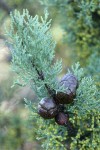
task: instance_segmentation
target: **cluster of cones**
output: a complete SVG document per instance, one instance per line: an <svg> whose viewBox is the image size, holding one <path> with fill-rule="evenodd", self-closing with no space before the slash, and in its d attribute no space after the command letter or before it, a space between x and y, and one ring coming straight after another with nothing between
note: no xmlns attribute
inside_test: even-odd
<svg viewBox="0 0 100 150"><path fill-rule="evenodd" d="M66 125L68 122L69 118L69 114L64 112L64 105L66 105L72 103L76 95L76 90L78 86L78 82L74 74L70 73L69 73L65 75L64 76L61 80L60 79L59 86L65 86L63 87L67 90L63 93L64 92L59 92L55 94L54 94L53 98L47 97L44 98L39 102L38 107L38 111L39 115L45 119L50 119L55 118L55 122L60 125Z"/></svg>

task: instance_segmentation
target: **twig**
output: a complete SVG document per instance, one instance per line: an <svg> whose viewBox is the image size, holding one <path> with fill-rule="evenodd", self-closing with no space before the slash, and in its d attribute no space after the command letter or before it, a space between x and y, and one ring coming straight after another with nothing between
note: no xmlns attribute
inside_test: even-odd
<svg viewBox="0 0 100 150"><path fill-rule="evenodd" d="M41 81L45 80L44 77L44 76L43 72L38 70L36 66L32 63L32 65L35 69L39 77L39 79L43 80ZM47 90L49 95L54 98L55 91L50 89L50 87L46 84L45 83L45 87Z"/></svg>

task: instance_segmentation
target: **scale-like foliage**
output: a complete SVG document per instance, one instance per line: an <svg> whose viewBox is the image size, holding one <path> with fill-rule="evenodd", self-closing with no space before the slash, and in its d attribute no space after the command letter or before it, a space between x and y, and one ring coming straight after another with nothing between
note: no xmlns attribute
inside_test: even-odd
<svg viewBox="0 0 100 150"><path fill-rule="evenodd" d="M73 113L75 109L76 110L78 111L80 116L82 116L87 113L89 112L87 111L91 111L96 108L99 112L100 110L100 99L99 99L100 97L99 92L95 84L94 80L90 77L84 77L84 73L85 75L83 68L80 68L80 66L78 62L77 64L74 65L76 66L72 66L72 70L74 74L75 74L79 81L79 84L76 95L77 95L77 96L74 101L74 105L69 108L72 113Z"/></svg>
<svg viewBox="0 0 100 150"><path fill-rule="evenodd" d="M21 15L17 10L13 13L15 14L11 13L11 24L10 31L6 33L10 38L12 46L11 53L12 51L12 62L13 70L17 73L19 77L16 82L18 84L23 86L30 83L32 87L37 93L37 94L40 98L47 95L48 93L47 89L45 87L47 84L50 89L54 89L55 91L59 90L58 85L57 76L61 71L62 70L61 61L58 61L54 62L54 58L55 54L54 50L55 46L55 42L53 41L52 36L49 30L50 26L51 20L47 21L48 17L48 13L46 11L44 18L43 17L39 18L38 14L33 18L34 17L30 16L28 10L23 10L23 14Z"/></svg>
<svg viewBox="0 0 100 150"><path fill-rule="evenodd" d="M55 119L50 120L46 120L41 118L37 113L37 110L35 105L32 106L32 103L29 102L25 100L27 108L28 106L31 111L31 114L32 120L34 119L33 127L34 126L36 125L38 128L38 132L36 128L36 130L34 130L37 140L39 140L44 143L42 145L43 148L48 150L53 149L55 149L60 150L58 149L65 150L69 148L69 146L72 150L79 149L83 150L94 149L99 150L100 144L99 136L100 128L100 115L99 117L100 111L100 96L96 87L93 80L92 81L91 77L84 77L84 71L82 67L81 69L79 63L78 63L73 66L72 65L72 70L75 75L77 76L79 83L79 88L78 86L76 97L74 101L74 104L68 105L66 106L66 110L64 111L68 111L70 115L70 121L73 123L74 127L74 132L76 132L76 136L71 136L71 138L68 134L67 128L62 126L57 125L54 120Z"/></svg>
<svg viewBox="0 0 100 150"><path fill-rule="evenodd" d="M91 74L93 77L98 87L100 87L100 83L99 79L100 73L100 58L100 33L100 0L62 0L64 1L58 0L53 0L55 1L47 0L43 0L42 3L43 4L51 9L56 8L56 9L61 17L61 25L65 31L66 34L64 34L64 41L68 43L69 45L69 47L71 47L74 49L72 55L74 57L73 61L79 61L83 66L87 66L87 74Z"/></svg>
<svg viewBox="0 0 100 150"><path fill-rule="evenodd" d="M13 14L11 14L11 29L7 34L10 38L12 45L12 65L14 70L18 75L21 79L18 83L23 85L30 84L36 93L39 98L52 95L53 90L57 91L64 90L63 87L59 87L58 84L57 77L61 70L61 62L58 61L54 64L54 57L55 55L54 50L55 44L49 31L50 25L50 21L47 21L48 14L46 12L44 20L41 16L40 22L38 16L32 17L30 16L28 11L24 10L22 15L17 11ZM35 106L29 101L25 100L26 104L32 112L32 120L34 120L34 124L38 129L34 129L34 133L37 139L43 141L43 148L47 150L54 149L59 150L69 149L73 150L78 149L82 150L86 149L86 150L90 149L92 150L93 148L97 150L100 145L99 137L100 125L99 117L100 105L99 96L98 91L91 77L84 77L84 70L81 68L79 68L79 63L72 67L72 71L77 78L79 83L78 88L76 93L76 97L73 103L66 106L66 111L68 111L70 120L73 125L70 129L73 131L68 132L69 128L57 125L53 119L49 120L46 120L40 117L37 113L37 106ZM76 134L69 134L73 132Z"/></svg>

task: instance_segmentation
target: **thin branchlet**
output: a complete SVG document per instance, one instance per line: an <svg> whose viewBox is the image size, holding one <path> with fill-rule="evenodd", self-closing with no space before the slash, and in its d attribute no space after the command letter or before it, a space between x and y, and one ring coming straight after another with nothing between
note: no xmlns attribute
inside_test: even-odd
<svg viewBox="0 0 100 150"><path fill-rule="evenodd" d="M35 69L38 75L38 79L43 80L41 81L45 80L45 78L43 72L44 71L39 71L35 65L34 64L33 62L32 65ZM48 92L48 93L50 97L54 97L54 91L50 89L48 85L46 84L45 83L45 87Z"/></svg>

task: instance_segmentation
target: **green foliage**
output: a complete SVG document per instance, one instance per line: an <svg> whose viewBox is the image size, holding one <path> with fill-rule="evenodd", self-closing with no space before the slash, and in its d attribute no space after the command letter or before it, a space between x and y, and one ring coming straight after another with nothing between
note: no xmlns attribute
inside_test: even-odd
<svg viewBox="0 0 100 150"><path fill-rule="evenodd" d="M85 58L89 55L90 55L94 48L95 50L98 49L100 47L99 42L100 39L99 34L100 31L99 30L100 20L99 22L100 15L99 8L100 10L99 0L79 0L81 1L75 0L69 0L65 1L65 0L63 2L59 0L53 1L47 0L49 1L44 0L44 5L55 7L53 6L58 5L60 10L61 10L63 20L62 25L64 28L67 34L66 35L66 40L72 45L73 43L75 47L76 44L76 51L79 53L77 53L81 58ZM82 60L83 62L83 59Z"/></svg>
<svg viewBox="0 0 100 150"><path fill-rule="evenodd" d="M17 11L16 10L14 14L11 13L11 26L10 31L6 34L11 38L11 42L13 49L11 50L12 54L12 62L13 70L18 74L19 78L15 83L19 84L23 86L30 83L33 89L37 92L39 97L42 97L47 95L48 94L46 90L45 85L46 84L48 85L50 89L59 90L58 83L56 78L57 76L61 71L62 70L61 61L58 61L54 62L54 58L55 54L54 49L55 47L55 43L49 30L51 20L47 21L48 17L48 13L46 11L44 19L41 17L39 22L39 18L37 15L33 18L30 16L28 11L27 10L23 10L23 14L22 15Z"/></svg>
<svg viewBox="0 0 100 150"><path fill-rule="evenodd" d="M51 96L52 89L56 91L63 90L63 86L59 88L57 78L58 75L61 71L61 62L57 61L55 64L54 61L55 54L54 52L55 44L49 31L50 25L50 21L51 20L47 21L48 14L46 11L44 19L41 17L40 22L38 15L32 18L27 10L24 10L22 15L16 10L13 16L11 13L11 28L7 35L11 38L12 48L13 46L12 53L12 63L14 71L17 73L21 80L19 80L18 84L22 84L22 86L27 85L25 84L30 84L36 93L39 98L47 96ZM53 119L49 120L45 120L37 114L37 106L26 100L25 99L26 105L31 110L32 114L33 126L36 127L33 132L37 139L41 140L43 149L49 150L51 149L62 150L66 149L76 150L93 149L99 150L100 144L99 138L100 126L100 121L99 117L100 111L100 98L96 87L93 80L90 76L85 76L83 69L79 67L79 63L78 63L72 67L72 71L77 77L79 82L79 86L76 93L76 97L73 103L66 106L66 111L68 111L70 120L74 127L73 128L75 135L68 135L68 127L58 126ZM76 2L75 4L77 4L77 0Z"/></svg>
<svg viewBox="0 0 100 150"><path fill-rule="evenodd" d="M41 141L43 149L49 150L50 149L54 150L55 149L60 150L58 149L64 150L65 148L64 149L64 144L63 140L66 140L67 131L65 127L60 126L55 123L54 119L46 120L40 117L37 112L37 105L33 104L27 100L25 100L26 106L28 108L32 111L31 112L30 122L32 122L32 125L38 127L33 129L33 133L36 139L40 141ZM33 121L34 119L34 123Z"/></svg>
<svg viewBox="0 0 100 150"><path fill-rule="evenodd" d="M74 121L75 126L78 126L79 127L76 137L74 137L72 138L71 147L72 150L78 149L81 150L89 150L87 149L95 150L93 149L99 150L100 144L100 119L99 121L100 116L99 115L100 113L94 109L91 111L90 111L84 115L85 116L79 117L77 115L77 111L76 113L76 117L75 115L72 119L71 117L72 121L73 123Z"/></svg>
<svg viewBox="0 0 100 150"><path fill-rule="evenodd" d="M0 149L5 150L14 150L22 148L20 149L22 149L26 141L29 142L27 141L33 142L32 139L33 141L32 133L29 127L28 126L28 119L25 118L21 116L18 112L14 113L8 113L0 112Z"/></svg>
<svg viewBox="0 0 100 150"><path fill-rule="evenodd" d="M100 57L98 53L98 52L99 51L95 52L92 54L91 55L88 60L88 64L89 64L87 67L87 73L88 71L91 75L92 76L93 76L95 82L98 88L100 89L100 66L99 68L100 64Z"/></svg>
<svg viewBox="0 0 100 150"><path fill-rule="evenodd" d="M96 87L93 80L92 81L91 77L84 77L84 72L83 68L80 68L79 63L78 63L71 67L73 72L77 77L79 81L79 86L77 90L76 98L74 100L74 104L68 105L66 107L66 112L67 110L70 114L70 120L74 125L76 132L77 130L76 136L72 137L74 136L69 137L68 135L67 128L62 126L57 125L54 120L55 119L50 120L46 120L40 117L37 113L37 106L36 106L30 102L26 101L26 105L31 111L31 116L34 121L33 126L37 125L38 129L39 130L35 129L33 131L36 136L37 140L39 140L44 143L42 145L43 148L48 150L53 149L57 149L57 150L61 149L63 150L69 147L73 150L77 149L84 150L84 149L87 150L89 149L94 150L94 149L99 150L100 144L100 139L99 141L100 135L100 119L99 121L100 115L100 96Z"/></svg>
<svg viewBox="0 0 100 150"><path fill-rule="evenodd" d="M100 87L99 77L100 75L100 60L99 62L100 55L99 51L100 51L100 10L100 0L66 0L68 1L64 0L63 2L59 0L52 1L50 0L45 0L42 2L45 6L49 6L49 9L52 9L52 7L56 8L56 6L59 13L59 14L62 18L61 22L61 26L62 26L66 33L65 35L64 33L64 41L68 43L70 47L71 47L75 50L71 51L74 53L72 55L74 59L73 60L74 62L78 61L80 62L82 66L87 66L87 74L91 74L93 77L98 87Z"/></svg>
<svg viewBox="0 0 100 150"><path fill-rule="evenodd" d="M81 69L78 62L75 66L72 66L73 73L75 74L79 81L79 84L76 95L77 95L74 101L74 105L69 108L69 110L73 113L74 110L77 110L78 111L78 115L82 116L88 112L89 110L89 112L96 108L98 112L99 110L100 112L100 99L99 99L100 97L99 92L92 78L90 77L84 77L84 72L82 67Z"/></svg>

